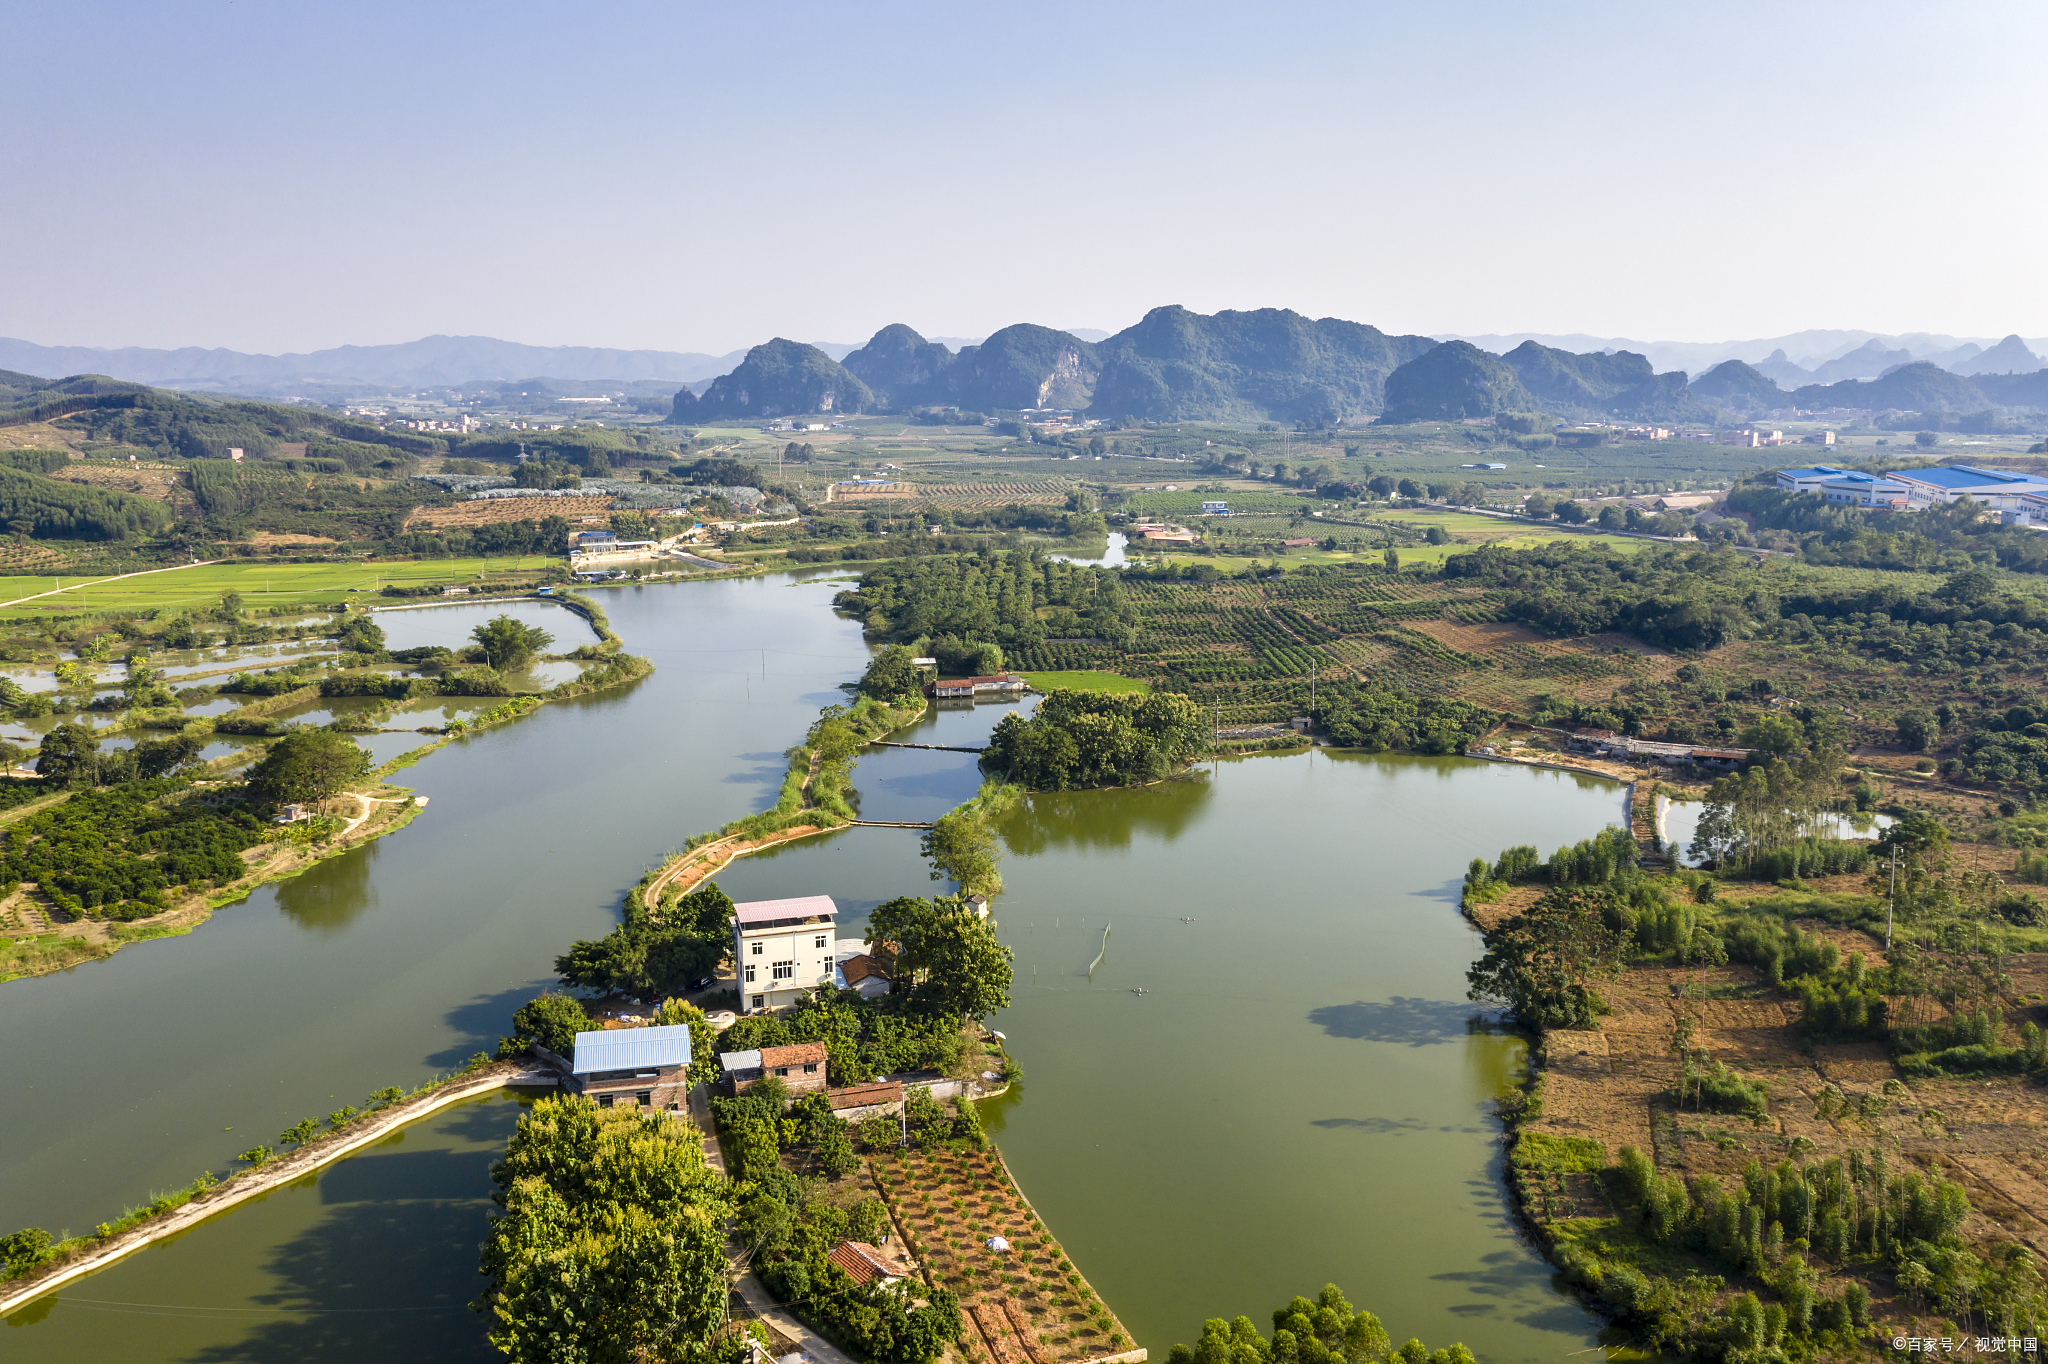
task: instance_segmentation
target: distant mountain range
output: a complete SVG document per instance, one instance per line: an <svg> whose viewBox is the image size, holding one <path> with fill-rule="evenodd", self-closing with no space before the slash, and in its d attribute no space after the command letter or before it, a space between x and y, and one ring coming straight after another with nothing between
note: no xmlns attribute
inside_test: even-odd
<svg viewBox="0 0 2048 1364"><path fill-rule="evenodd" d="M407 343L339 347L307 353L269 355L193 347L179 349L60 347L0 337L0 369L52 377L95 373L130 382L191 391L270 398L304 392L313 397L332 389L403 391L539 378L573 381L655 381L702 386L734 369L749 352L738 350L723 354L583 347L542 347L481 337L435 335ZM836 361L856 348L853 343L824 343L815 347ZM1108 332L1076 328L1072 334L1091 340L1102 340ZM975 345L981 338L938 338L952 347Z"/></svg>
<svg viewBox="0 0 2048 1364"><path fill-rule="evenodd" d="M1227 311L1207 317L1173 305L1152 310L1135 326L1098 341L1034 324L1012 325L956 352L895 323L836 363L821 350L779 338L749 353L740 365L699 395L687 389L677 395L673 419L682 423L818 412L815 401L828 397L840 412L856 401L868 407L956 406L964 410L1087 409L1163 421L1204 420L1335 422L1380 412L1388 374L1439 346L1428 336L1391 337L1372 327L1332 318L1312 320L1287 310Z"/></svg>
<svg viewBox="0 0 2048 1364"><path fill-rule="evenodd" d="M1996 407L2048 409L2048 369L2035 347L2015 334L1987 345L1946 336L1814 331L1750 342L1643 344L1591 337L1495 336L1450 339L1387 334L1369 325L1275 309L1200 313L1166 305L1118 333L1017 324L982 338L927 338L904 323L891 324L861 345L775 340L728 355L580 347L536 347L479 337L432 336L415 342L270 356L193 348L179 350L60 348L0 339L0 369L47 375L100 374L128 382L244 396L302 395L332 401L343 394L505 384L570 386L615 383L639 392L673 392L673 420L692 423L943 406L978 412L1057 408L1165 422L1194 420L1302 423L1441 420L1510 412L1668 422L1712 422L1723 416L1796 407L1973 413Z"/></svg>
<svg viewBox="0 0 2048 1364"><path fill-rule="evenodd" d="M1492 353L1504 354L1526 341L1580 353L1626 351L1644 355L1657 370L1684 369L1694 379L1730 358L1744 361L1788 390L1806 384L1878 377L1887 367L1922 360L1959 374L2032 372L2048 365L2048 337L2023 340L2014 334L1998 341L1922 333L1886 335L1864 331L1810 330L1772 338L1708 343L1602 338L1584 334L1559 335L1526 333L1440 336L1442 340L1463 340Z"/></svg>
<svg viewBox="0 0 2048 1364"><path fill-rule="evenodd" d="M979 413L1066 408L1155 421L1275 421L1318 425L1373 418L1393 424L1486 417L1505 413L1713 425L1728 416L1790 408L1897 410L1968 415L1999 407L2048 408L2048 370L1963 376L1873 339L1812 371L1784 360L1781 347L1759 365L1728 359L1690 380L1685 370L1657 371L1647 355L1628 351L1572 351L1528 338L1502 356L1466 341L1388 335L1363 324L1272 309L1203 315L1172 305L1155 309L1136 325L1099 341L1032 324L1013 325L957 352L897 322L837 360L819 348L780 338L751 350L738 366L699 393L687 387L676 394L671 420L694 423L943 406ZM1967 358L2022 365L2033 354L2014 336Z"/></svg>

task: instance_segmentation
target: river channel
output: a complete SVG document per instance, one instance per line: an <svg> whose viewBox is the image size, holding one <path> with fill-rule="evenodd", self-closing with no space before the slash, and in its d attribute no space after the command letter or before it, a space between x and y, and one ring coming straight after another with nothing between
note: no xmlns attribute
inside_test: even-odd
<svg viewBox="0 0 2048 1364"><path fill-rule="evenodd" d="M1401 1339L1462 1340L1488 1361L1551 1359L1594 1346L1596 1322L1562 1294L1507 1219L1490 1097L1522 1061L1521 1041L1487 1025L1462 994L1478 938L1457 912L1457 883L1470 856L1520 842L1555 848L1620 819L1619 789L1590 777L1462 760L1315 752L1221 762L1157 788L1033 797L1008 817L999 931L1018 954L1014 1006L998 1020L1027 1076L989 1115L1002 1150L1055 1233L1155 1359L1212 1315L1252 1315L1334 1279ZM779 577L609 589L602 598L614 628L659 671L631 688L559 704L433 753L399 777L431 800L409 828L223 910L198 930L52 976L0 985L0 1029L14 1043L0 1062L0 1225L77 1230L385 1084L415 1084L491 1047L568 941L608 930L627 886L691 834L772 802L788 747L868 657L857 626L827 609L834 583ZM491 1358L476 1316L450 1309L474 1296L490 1162L518 1111L510 1098L452 1109L321 1175L143 1253L15 1316L1 1339L21 1359ZM934 892L912 831L854 828L737 863L719 880L736 899L832 893L850 933L883 898ZM979 780L970 754L887 749L863 758L855 775L869 818L927 819L969 795ZM494 608L479 604L384 616L410 643L455 642ZM974 744L1007 706L934 711L903 739Z"/></svg>

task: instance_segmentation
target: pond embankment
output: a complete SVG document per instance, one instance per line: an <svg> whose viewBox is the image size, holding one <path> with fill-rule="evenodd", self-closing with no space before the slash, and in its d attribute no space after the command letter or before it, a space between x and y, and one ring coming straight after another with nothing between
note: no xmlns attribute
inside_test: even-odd
<svg viewBox="0 0 2048 1364"><path fill-rule="evenodd" d="M548 703L624 686L653 672L650 661L623 653L623 643L596 602L565 591L547 597L521 592L414 605L476 605L494 601L535 600L556 602L587 621L600 642L571 654L593 660L578 677L543 692L513 695L483 713L447 726L438 736L383 763L372 775L377 782L363 790L340 793L334 800L355 803L360 812L339 831L322 836L261 843L242 855L251 870L222 886L194 887L165 912L136 920L62 919L26 885L0 904L0 926L15 920L37 940L0 964L0 982L47 974L108 956L126 945L189 933L221 907L241 900L262 887L300 875L315 865L408 825L427 802L385 779L458 738L521 719ZM309 685L251 701L224 716L194 721L187 730L225 733L321 698L321 687ZM208 770L224 776L244 758L238 753L208 763ZM40 804L7 812L12 819L44 807Z"/></svg>
<svg viewBox="0 0 2048 1364"><path fill-rule="evenodd" d="M0 1284L0 1316L5 1316L74 1280L99 1271L153 1243L168 1239L222 1212L295 1181L384 1138L404 1126L445 1107L516 1083L529 1069L525 1062L493 1062L453 1077L354 1120L285 1154L208 1186L183 1203L110 1236L83 1239L72 1251L21 1277Z"/></svg>

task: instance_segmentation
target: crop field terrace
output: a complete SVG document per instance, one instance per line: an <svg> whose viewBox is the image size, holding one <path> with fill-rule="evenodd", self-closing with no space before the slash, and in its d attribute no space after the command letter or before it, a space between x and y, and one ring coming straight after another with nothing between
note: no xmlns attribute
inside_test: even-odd
<svg viewBox="0 0 2048 1364"><path fill-rule="evenodd" d="M1184 692L1204 705L1225 725L1284 720L1307 704L1312 681L1354 680L1412 695L1460 699L1499 709L1525 709L1528 698L1543 692L1597 700L1630 682L1653 683L1669 676L1683 660L1616 635L1556 641L1508 620L1501 594L1453 582L1354 570L1299 573L1262 581L1240 576L1208 582L1125 582L1124 591L1139 611L1139 637L1126 651L1095 643L1054 641L1013 654L1010 665L1029 674L1113 670L1158 689Z"/></svg>

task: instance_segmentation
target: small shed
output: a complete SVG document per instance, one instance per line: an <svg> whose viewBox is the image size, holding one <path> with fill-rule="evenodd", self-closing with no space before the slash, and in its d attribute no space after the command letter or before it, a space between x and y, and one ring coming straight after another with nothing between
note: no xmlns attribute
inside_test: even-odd
<svg viewBox="0 0 2048 1364"><path fill-rule="evenodd" d="M836 1115L849 1122L870 1116L899 1111L905 1095L905 1086L899 1081L878 1081L873 1083L846 1086L828 1091L828 1100Z"/></svg>
<svg viewBox="0 0 2048 1364"><path fill-rule="evenodd" d="M890 974L871 955L863 953L854 956L841 963L838 968L841 987L854 989L864 998L875 998L890 993L892 986Z"/></svg>
<svg viewBox="0 0 2048 1364"><path fill-rule="evenodd" d="M738 1093L762 1077L761 1050L753 1049L720 1053L718 1058L722 1068L722 1080L729 1093Z"/></svg>
<svg viewBox="0 0 2048 1364"><path fill-rule="evenodd" d="M880 1281L884 1287L891 1287L911 1281L916 1266L889 1255L871 1244L848 1240L840 1242L829 1254L829 1258L860 1285Z"/></svg>

